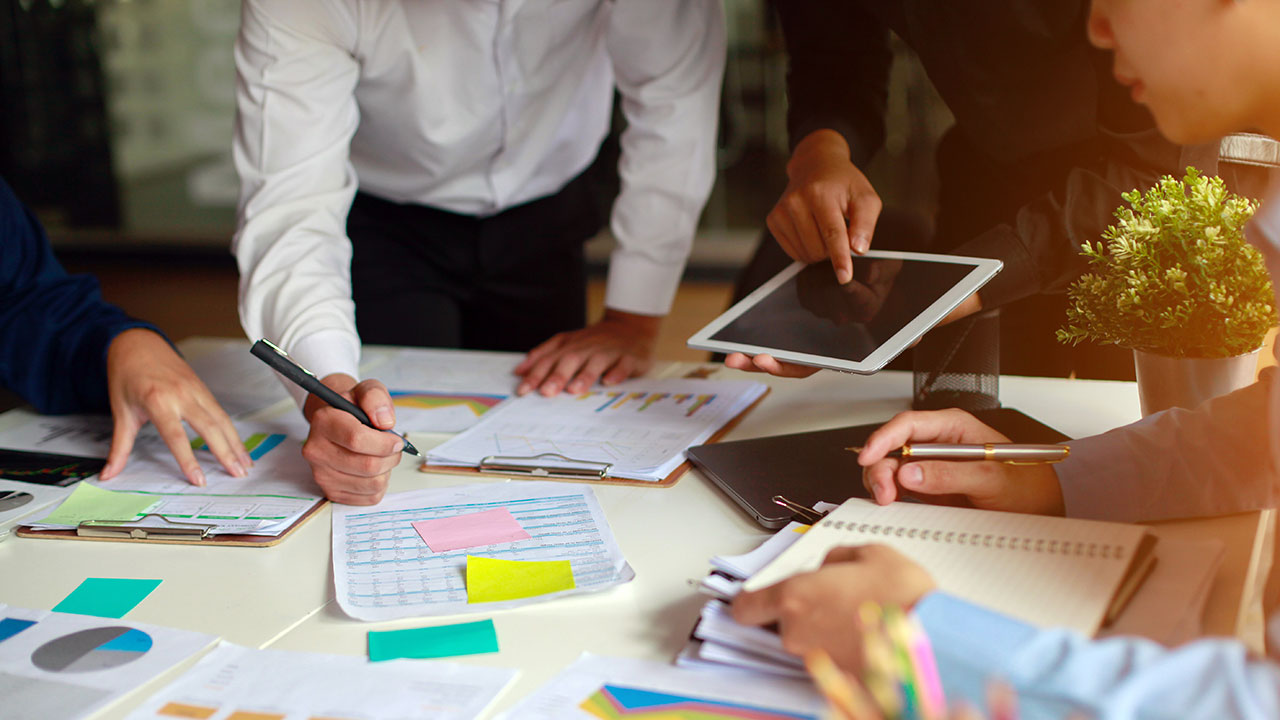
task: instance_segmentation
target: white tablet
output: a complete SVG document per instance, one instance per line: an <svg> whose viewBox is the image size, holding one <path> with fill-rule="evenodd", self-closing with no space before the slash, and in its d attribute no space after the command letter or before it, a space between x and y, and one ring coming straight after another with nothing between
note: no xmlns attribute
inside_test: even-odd
<svg viewBox="0 0 1280 720"><path fill-rule="evenodd" d="M792 264L690 338L688 347L725 353L769 354L781 361L864 374L877 372L999 272L1003 263L994 259L947 255L873 250L853 258L854 279L846 285L838 285L830 262Z"/></svg>

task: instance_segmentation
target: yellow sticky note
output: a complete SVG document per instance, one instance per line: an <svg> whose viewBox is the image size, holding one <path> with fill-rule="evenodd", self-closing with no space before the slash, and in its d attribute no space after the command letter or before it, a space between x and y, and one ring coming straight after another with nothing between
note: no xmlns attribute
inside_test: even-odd
<svg viewBox="0 0 1280 720"><path fill-rule="evenodd" d="M475 556L467 556L466 583L469 603L479 603L503 601L537 596L575 588L570 561L514 561Z"/></svg>

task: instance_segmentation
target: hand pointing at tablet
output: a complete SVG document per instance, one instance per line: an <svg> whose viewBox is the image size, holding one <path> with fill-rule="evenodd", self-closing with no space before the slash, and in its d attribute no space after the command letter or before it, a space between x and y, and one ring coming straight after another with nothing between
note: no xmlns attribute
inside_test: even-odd
<svg viewBox="0 0 1280 720"><path fill-rule="evenodd" d="M865 255L852 257L852 278L848 283L836 284L825 265L792 265L690 339L690 347L730 353L725 365L739 370L765 372L782 377L807 377L820 366L860 374L876 373L933 326L955 320L982 308L974 291L998 272L1001 263L987 259L915 253L872 251Z"/></svg>

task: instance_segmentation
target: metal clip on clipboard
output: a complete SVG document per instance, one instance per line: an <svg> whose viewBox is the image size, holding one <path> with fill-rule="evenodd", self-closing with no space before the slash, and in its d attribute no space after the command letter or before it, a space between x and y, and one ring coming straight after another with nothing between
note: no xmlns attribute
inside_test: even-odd
<svg viewBox="0 0 1280 720"><path fill-rule="evenodd" d="M614 464L605 462L581 460L568 457L561 454L549 452L531 456L513 456L491 455L483 458L476 468L481 472L521 474L533 477L549 477L571 479L603 480ZM542 458L551 458L585 467L564 467L539 463Z"/></svg>
<svg viewBox="0 0 1280 720"><path fill-rule="evenodd" d="M147 526L101 521L82 521L77 527L76 532L77 536L90 537L137 539L157 539L201 541L210 535L216 524L193 523L173 521L158 513L146 513L141 519L151 517L158 518L168 525L163 527Z"/></svg>
<svg viewBox="0 0 1280 720"><path fill-rule="evenodd" d="M776 495L771 498L774 503L792 512L794 520L807 524L812 525L823 519L826 514L799 504L792 501L781 495Z"/></svg>

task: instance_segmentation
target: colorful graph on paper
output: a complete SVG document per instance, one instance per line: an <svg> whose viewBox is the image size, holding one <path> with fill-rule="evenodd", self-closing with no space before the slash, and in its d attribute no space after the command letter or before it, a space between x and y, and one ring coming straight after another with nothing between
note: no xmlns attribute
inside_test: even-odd
<svg viewBox="0 0 1280 720"><path fill-rule="evenodd" d="M489 394L416 391L391 391L392 403L398 408L410 408L426 410L458 406L465 408L477 417L482 415L507 397L506 395Z"/></svg>
<svg viewBox="0 0 1280 720"><path fill-rule="evenodd" d="M579 401L592 401L596 403L595 412L618 411L625 409L635 412L643 412L661 403L669 407L673 405L679 407L685 417L692 417L701 410L712 403L717 397L716 393L698 394L692 393L597 391L591 391L575 396Z"/></svg>
<svg viewBox="0 0 1280 720"><path fill-rule="evenodd" d="M637 688L606 684L582 702L579 707L591 715L604 720L627 718L650 720L818 720L817 716L805 713L793 713L758 706L659 692Z"/></svg>
<svg viewBox="0 0 1280 720"><path fill-rule="evenodd" d="M472 426L484 415L508 397L502 394L455 391L391 390L391 397L396 410L397 427L402 431L423 432L459 432Z"/></svg>
<svg viewBox="0 0 1280 720"><path fill-rule="evenodd" d="M243 440L243 444L251 459L256 462L284 441L287 435L278 433L259 433L251 434ZM208 446L202 437L196 437L191 442L191 447L196 450L207 450Z"/></svg>
<svg viewBox="0 0 1280 720"><path fill-rule="evenodd" d="M755 382L670 379L637 379L580 393L544 397L535 393L507 400L491 410L477 425L429 452L428 459L431 464L473 466L490 456L530 461L542 467L607 463L610 477L655 481L665 479L684 462L684 450L707 440L759 398L768 388Z"/></svg>

